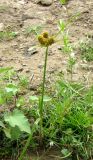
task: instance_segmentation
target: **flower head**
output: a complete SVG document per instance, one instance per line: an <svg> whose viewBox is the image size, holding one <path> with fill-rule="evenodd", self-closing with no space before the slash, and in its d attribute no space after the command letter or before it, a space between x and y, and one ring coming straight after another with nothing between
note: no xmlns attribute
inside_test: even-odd
<svg viewBox="0 0 93 160"><path fill-rule="evenodd" d="M48 32L43 32L42 34L38 36L38 40L40 44L46 47L51 45L55 42L54 37L49 37Z"/></svg>

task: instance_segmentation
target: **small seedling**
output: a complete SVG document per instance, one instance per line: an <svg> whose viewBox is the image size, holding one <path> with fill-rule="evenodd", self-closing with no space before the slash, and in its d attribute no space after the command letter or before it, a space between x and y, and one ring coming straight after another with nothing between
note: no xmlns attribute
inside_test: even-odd
<svg viewBox="0 0 93 160"><path fill-rule="evenodd" d="M89 61L93 61L93 49L92 42L93 44L92 39L88 39L84 42L81 42L80 45L80 53L82 58L85 59L85 60L91 62Z"/></svg>

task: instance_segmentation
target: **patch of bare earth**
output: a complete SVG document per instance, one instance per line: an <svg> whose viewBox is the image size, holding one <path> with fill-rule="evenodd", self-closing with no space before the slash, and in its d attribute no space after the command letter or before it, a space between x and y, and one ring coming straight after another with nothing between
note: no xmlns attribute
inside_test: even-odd
<svg viewBox="0 0 93 160"><path fill-rule="evenodd" d="M42 3L34 0L0 0L0 23L3 23L4 27L3 29L5 29L13 31L18 33L17 37L11 40L1 40L0 43L0 67L4 67L11 66L20 74L25 74L30 76L34 73L34 79L33 77L32 85L36 85L40 83L42 78L42 74L44 59L44 48L42 48L38 45L37 38L34 34L30 34L28 37L25 33L28 27L36 26L41 25L39 26L43 26L43 31L46 30L50 32L51 34L55 34L57 32L58 28L57 29L57 24L60 19L67 20L72 16L78 14L76 13L80 13L80 15L76 21L71 25L69 27L69 35L72 43L77 43L77 42L85 37L87 33L91 35L93 35L93 1L91 0L69 0L68 4L66 5L67 11L65 10L64 6L62 6L58 0L54 0L53 3L47 6L46 5L42 5ZM59 49L61 45L61 41L60 43L56 42L51 48L50 46L49 52L47 72L47 79L50 81L55 81L57 73L63 73L67 79L69 77L66 70L68 56L63 54ZM91 83L93 79L93 63L87 65L91 65L90 70L88 70L82 69L82 64L84 64L80 58L79 54L76 52L77 61L73 74L73 80L85 80L89 79ZM33 54L31 49L33 46L36 48L36 52Z"/></svg>

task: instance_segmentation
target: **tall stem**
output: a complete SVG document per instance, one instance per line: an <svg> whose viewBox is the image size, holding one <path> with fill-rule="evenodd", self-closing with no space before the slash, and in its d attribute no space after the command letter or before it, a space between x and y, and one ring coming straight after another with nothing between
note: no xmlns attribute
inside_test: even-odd
<svg viewBox="0 0 93 160"><path fill-rule="evenodd" d="M24 147L19 158L17 159L19 160L23 160L23 158L26 152L28 147L30 144L30 142L32 138L32 134L30 134Z"/></svg>
<svg viewBox="0 0 93 160"><path fill-rule="evenodd" d="M46 73L47 64L48 52L48 46L46 47L45 58L44 65L43 78L42 91L42 93L40 102L39 106L40 108L40 133L42 137L43 135L43 109L44 99L45 87Z"/></svg>

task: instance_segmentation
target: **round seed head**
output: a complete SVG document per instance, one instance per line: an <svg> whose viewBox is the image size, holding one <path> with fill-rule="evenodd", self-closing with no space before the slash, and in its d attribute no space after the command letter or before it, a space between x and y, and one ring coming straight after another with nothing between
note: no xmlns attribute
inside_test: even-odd
<svg viewBox="0 0 93 160"><path fill-rule="evenodd" d="M38 35L38 40L41 45L45 45L44 39L42 35L40 35L39 37Z"/></svg>
<svg viewBox="0 0 93 160"><path fill-rule="evenodd" d="M48 45L52 45L55 41L53 37L50 37L48 40Z"/></svg>
<svg viewBox="0 0 93 160"><path fill-rule="evenodd" d="M48 32L45 32L42 34L44 38L48 38Z"/></svg>

